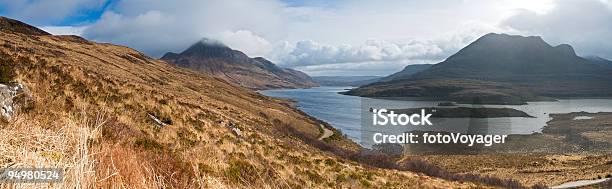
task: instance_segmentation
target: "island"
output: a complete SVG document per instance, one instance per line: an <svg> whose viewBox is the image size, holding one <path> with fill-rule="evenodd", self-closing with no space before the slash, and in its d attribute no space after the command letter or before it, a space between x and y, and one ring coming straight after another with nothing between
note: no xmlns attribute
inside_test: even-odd
<svg viewBox="0 0 612 189"><path fill-rule="evenodd" d="M522 111L510 108L495 108L481 107L477 108L469 107L455 107L451 108L431 107L426 107L422 108L395 109L389 110L399 114L407 114L420 113L424 109L426 113L431 113L432 117L445 118L488 118L511 117L525 117L532 118L534 117Z"/></svg>

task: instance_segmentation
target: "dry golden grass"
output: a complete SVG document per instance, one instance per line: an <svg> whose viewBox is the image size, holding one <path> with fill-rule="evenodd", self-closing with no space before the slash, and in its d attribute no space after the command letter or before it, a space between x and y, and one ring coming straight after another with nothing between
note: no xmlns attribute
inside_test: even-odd
<svg viewBox="0 0 612 189"><path fill-rule="evenodd" d="M54 122L58 125L48 125L38 122L33 118L26 115L16 117L7 125L0 129L0 155L3 167L55 168L55 167L64 168L65 173L63 182L55 184L28 184L2 185L17 188L90 188L94 186L95 181L93 176L95 172L95 162L92 157L92 152L89 148L88 141L97 136L97 129L103 123L102 120L89 120L85 117L74 119L59 119Z"/></svg>

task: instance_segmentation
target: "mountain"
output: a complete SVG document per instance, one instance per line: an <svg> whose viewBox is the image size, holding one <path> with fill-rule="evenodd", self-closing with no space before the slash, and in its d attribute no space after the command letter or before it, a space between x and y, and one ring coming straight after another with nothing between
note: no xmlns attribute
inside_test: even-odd
<svg viewBox="0 0 612 189"><path fill-rule="evenodd" d="M413 75L429 68L434 65L432 64L415 64L411 65L407 65L402 71L392 74L381 79L378 81L388 81L405 78L409 76Z"/></svg>
<svg viewBox="0 0 612 189"><path fill-rule="evenodd" d="M203 39L190 47L181 53L166 53L161 59L179 66L210 74L247 88L259 90L265 89L284 88L306 88L318 86L309 76L302 72L287 68L282 68L277 66L273 63L261 57L251 58L242 52L232 49L217 41L207 39Z"/></svg>
<svg viewBox="0 0 612 189"><path fill-rule="evenodd" d="M313 77L314 81L323 86L359 86L364 85L378 81L381 77L377 76L317 76Z"/></svg>
<svg viewBox="0 0 612 189"><path fill-rule="evenodd" d="M19 33L24 34L36 36L39 35L51 35L49 33L37 28L24 23L20 21L0 16L0 26L0 31L5 32Z"/></svg>
<svg viewBox="0 0 612 189"><path fill-rule="evenodd" d="M592 63L602 66L606 68L611 68L612 70L612 61L607 59L596 56L586 56L588 57L583 57L588 60Z"/></svg>
<svg viewBox="0 0 612 189"><path fill-rule="evenodd" d="M365 85L377 82L390 81L396 79L400 79L427 69L434 64L415 64L413 65L408 65L401 71L385 77L375 76L319 76L313 77L314 81L323 86L352 86L356 87Z"/></svg>
<svg viewBox="0 0 612 189"><path fill-rule="evenodd" d="M7 80L0 83L1 99L8 95L13 105L11 118L0 117L0 167L55 167L64 170L63 181L55 183L37 183L38 187L53 188L278 188L327 188L331 186L342 188L360 188L374 186L429 188L483 188L484 184L461 181L449 181L404 170L391 170L384 156L365 157L359 153L362 148L328 125L299 111L287 100L271 98L209 75L178 67L149 57L125 46L94 42L75 36L43 35L34 27L0 16L0 73ZM324 130L331 130L334 134L325 140L317 140ZM386 167L366 163L370 160ZM433 167L422 163L411 165Z"/></svg>
<svg viewBox="0 0 612 189"><path fill-rule="evenodd" d="M434 65L427 69L412 75L399 77L393 80L375 83L345 92L344 94L373 97L423 97L473 103L510 104L523 104L528 101L551 100L551 97L605 97L612 96L612 85L608 85L612 78L612 71L601 67L584 58L577 56L571 46L566 44L551 46L540 37L534 36L525 37L521 36L489 33L481 37L442 62Z"/></svg>

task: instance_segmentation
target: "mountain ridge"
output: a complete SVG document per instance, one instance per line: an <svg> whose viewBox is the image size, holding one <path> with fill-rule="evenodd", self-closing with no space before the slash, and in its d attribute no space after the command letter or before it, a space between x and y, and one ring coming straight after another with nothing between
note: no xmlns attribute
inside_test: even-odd
<svg viewBox="0 0 612 189"><path fill-rule="evenodd" d="M307 74L293 69L279 67L270 61L262 57L249 58L245 53L230 48L220 42L208 39L204 39L192 45L181 53L168 52L160 59L179 66L210 74L247 88L258 90L280 88L308 88L318 86Z"/></svg>
<svg viewBox="0 0 612 189"><path fill-rule="evenodd" d="M345 92L342 94L373 97L427 97L473 103L512 104L523 104L529 101L551 100L551 97L567 97L612 96L612 88L606 83L612 80L612 70L602 69L588 60L576 55L572 46L565 44L551 46L538 36L525 36L489 33L479 38L443 61L415 74L386 81L375 83Z"/></svg>

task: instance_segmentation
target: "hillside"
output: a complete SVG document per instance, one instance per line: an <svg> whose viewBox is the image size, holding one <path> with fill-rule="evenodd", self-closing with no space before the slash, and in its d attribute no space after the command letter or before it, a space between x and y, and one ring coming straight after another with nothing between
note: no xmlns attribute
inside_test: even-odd
<svg viewBox="0 0 612 189"><path fill-rule="evenodd" d="M608 84L612 79L612 70L604 69L586 59L577 56L571 46L564 44L553 47L538 37L533 36L527 37L502 34L487 34L478 39L444 61L416 74L398 78L391 81L375 83L346 92L345 94L374 97L424 97L472 103L513 104L522 104L528 101L550 100L550 97L605 97L612 96L612 86Z"/></svg>
<svg viewBox="0 0 612 189"><path fill-rule="evenodd" d="M94 42L75 36L38 35L38 30L26 25L6 18L0 16L0 70L3 77L2 86L20 86L17 91L5 91L9 87L0 87L4 98L12 98L10 106L16 109L11 115L0 120L0 167L60 167L65 171L64 181L56 184L10 185L20 187L86 188L325 188L329 187L352 188L386 187L391 188L465 188L485 186L468 182L453 182L410 172L376 167L394 168L384 156L365 156L357 152L363 149L334 130L334 135L324 141L316 140L325 124L298 111L287 101L265 97L253 91L236 86L224 80L182 68L154 59L127 47ZM362 165L367 161L379 164Z"/></svg>
<svg viewBox="0 0 612 189"><path fill-rule="evenodd" d="M402 79L410 76L430 68L434 64L415 64L413 65L407 65L404 69L400 71L385 77L379 80L379 81L384 82L398 79Z"/></svg>
<svg viewBox="0 0 612 189"><path fill-rule="evenodd" d="M612 61L607 59L595 56L588 56L584 58L595 64L602 66L606 68L612 69Z"/></svg>
<svg viewBox="0 0 612 189"><path fill-rule="evenodd" d="M165 54L161 59L179 66L202 72L207 73L247 88L259 90L265 89L284 88L306 88L318 86L308 75L299 71L287 68L280 68L273 63L261 57L251 58L239 51L231 49L223 44L219 42L207 39L203 39L179 54L170 52Z"/></svg>

